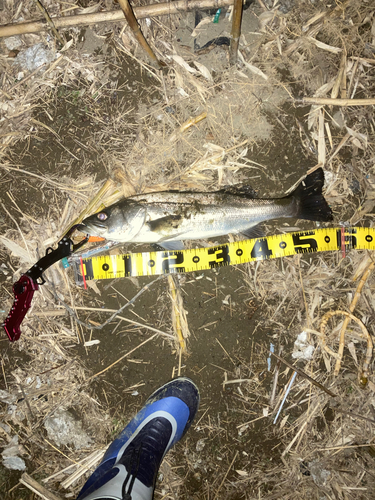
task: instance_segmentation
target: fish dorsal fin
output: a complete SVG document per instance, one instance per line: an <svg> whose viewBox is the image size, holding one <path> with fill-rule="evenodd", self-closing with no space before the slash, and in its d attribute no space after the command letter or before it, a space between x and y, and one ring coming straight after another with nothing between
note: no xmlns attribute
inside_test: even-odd
<svg viewBox="0 0 375 500"><path fill-rule="evenodd" d="M246 198L251 199L257 198L257 194L255 190L249 185L245 184L239 184L235 185L225 186L219 191L223 193Z"/></svg>

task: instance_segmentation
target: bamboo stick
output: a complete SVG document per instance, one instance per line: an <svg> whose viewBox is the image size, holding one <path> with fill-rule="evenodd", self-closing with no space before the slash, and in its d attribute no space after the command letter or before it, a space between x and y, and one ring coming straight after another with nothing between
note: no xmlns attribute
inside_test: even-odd
<svg viewBox="0 0 375 500"><path fill-rule="evenodd" d="M239 41L241 33L241 26L243 6L243 0L234 0L233 20L232 25L232 34L231 32L232 37L230 47L230 63L234 65L237 61L238 49Z"/></svg>
<svg viewBox="0 0 375 500"><path fill-rule="evenodd" d="M191 11L195 9L205 10L213 8L218 8L233 5L233 0L179 0L168 3L168 2L138 7L134 7L134 14L137 19L167 15L176 14L183 12ZM52 18L56 28L60 28L69 27L107 22L112 22L125 21L123 10L115 10L115 11L92 13L94 14L85 14L63 17L56 17ZM12 24L0 26L0 38L20 34L31 33L35 33L49 29L45 19L36 21Z"/></svg>
<svg viewBox="0 0 375 500"><path fill-rule="evenodd" d="M23 473L19 482L24 485L33 492L44 500L61 500L61 498L49 491L43 486L41 485L33 478L26 473Z"/></svg>
<svg viewBox="0 0 375 500"><path fill-rule="evenodd" d="M302 99L295 99L295 102L299 103L300 102L306 104L321 105L344 106L360 106L375 105L375 98L361 99L342 99L338 98L334 99L330 98L306 97Z"/></svg>
<svg viewBox="0 0 375 500"><path fill-rule="evenodd" d="M144 36L137 21L132 8L128 0L117 0L124 13L126 19L135 37L138 41L140 45L149 57L152 63L157 69L161 69L162 65L157 58L154 53Z"/></svg>

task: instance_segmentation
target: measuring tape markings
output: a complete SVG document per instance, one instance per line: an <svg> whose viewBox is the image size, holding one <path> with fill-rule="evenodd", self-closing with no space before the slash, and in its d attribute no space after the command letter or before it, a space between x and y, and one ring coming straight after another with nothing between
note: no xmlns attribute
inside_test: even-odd
<svg viewBox="0 0 375 500"><path fill-rule="evenodd" d="M301 253L310 253L343 250L343 241L345 241L345 251L352 249L362 249L375 250L375 228L322 228L313 230L274 235L255 239L238 241L207 248L189 249L178 251L167 251L149 252L115 255L106 255L82 259L86 280L97 279L110 279L134 276L152 276L161 274L198 271L230 265L234 265L289 256ZM81 267L73 257L72 261L77 282L82 281Z"/></svg>

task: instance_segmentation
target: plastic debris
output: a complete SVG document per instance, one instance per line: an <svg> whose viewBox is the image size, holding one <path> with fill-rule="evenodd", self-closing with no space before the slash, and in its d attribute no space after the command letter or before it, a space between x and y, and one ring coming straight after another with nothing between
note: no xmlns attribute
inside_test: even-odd
<svg viewBox="0 0 375 500"><path fill-rule="evenodd" d="M12 36L10 37L6 37L2 40L4 40L4 43L7 49L11 51L19 49L22 47L22 41L21 36Z"/></svg>
<svg viewBox="0 0 375 500"><path fill-rule="evenodd" d="M267 359L267 370L270 371L271 369L271 353L274 353L274 346L271 342L270 345L270 353L268 358Z"/></svg>
<svg viewBox="0 0 375 500"><path fill-rule="evenodd" d="M308 467L314 482L317 486L322 487L326 486L327 482L331 475L330 471L326 470L322 468L322 464L318 461L313 461L308 464Z"/></svg>
<svg viewBox="0 0 375 500"><path fill-rule="evenodd" d="M59 410L54 413L55 414L46 420L44 425L47 431L48 437L55 442L58 446L65 445L73 445L77 449L85 448L89 446L92 441L91 439L82 428L82 423L74 418L69 411Z"/></svg>
<svg viewBox="0 0 375 500"><path fill-rule="evenodd" d="M57 52L47 47L42 43L39 43L25 50L20 52L15 59L15 62L20 65L23 70L33 71L39 67L44 64L49 63L56 59L58 56Z"/></svg>
<svg viewBox="0 0 375 500"><path fill-rule="evenodd" d="M216 13L214 17L213 23L217 23L219 22L219 18L221 13L221 8L219 8Z"/></svg>
<svg viewBox="0 0 375 500"><path fill-rule="evenodd" d="M14 470L18 470L22 471L26 469L26 465L23 459L18 456L19 451L18 439L18 435L15 435L12 439L7 447L3 450L1 454L3 459L3 464L7 469Z"/></svg>
<svg viewBox="0 0 375 500"><path fill-rule="evenodd" d="M0 402L4 403L11 404L15 402L17 398L17 396L8 392L4 390L0 390Z"/></svg>
<svg viewBox="0 0 375 500"><path fill-rule="evenodd" d="M291 356L295 359L303 359L307 361L312 359L315 348L313 345L309 344L308 339L307 332L302 331L298 336L294 344L294 350Z"/></svg>

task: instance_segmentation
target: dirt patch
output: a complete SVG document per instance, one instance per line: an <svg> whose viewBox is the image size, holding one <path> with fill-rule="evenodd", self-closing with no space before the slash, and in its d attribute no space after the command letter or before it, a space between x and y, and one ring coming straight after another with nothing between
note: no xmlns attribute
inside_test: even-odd
<svg viewBox="0 0 375 500"><path fill-rule="evenodd" d="M360 280L373 260L370 252L351 252L343 258L342 253L309 254L182 275L174 277L187 353L181 354L170 280L143 277L90 283L85 291L75 283L72 271L57 264L46 272L47 283L35 294L32 308L22 326L22 338L14 344L2 339L1 446L7 459L11 452L35 479L62 498L75 497L88 474L75 464L90 458L94 468L111 439L140 408L149 393L179 372L194 379L201 390L201 406L192 430L165 459L155 497L167 498L286 498L324 498L371 499L373 488L373 436L375 389L371 362L365 388L358 381L367 352L359 325L351 323L340 373L333 376L335 360L324 352L319 336L320 322L328 310L348 310ZM53 245L88 206L92 212L123 197L142 192L175 189L215 190L240 183L250 183L260 197L282 196L309 169L322 162L325 170L325 194L335 214L334 226L352 224L371 226L374 203L373 107L335 107L297 103L302 97L364 98L373 96L373 13L368 3L349 2L323 5L308 1L279 2L273 7L267 0L263 9L256 2L244 11L239 64L230 68L227 42L203 48L210 40L229 37L232 23L223 8L217 24L212 22L215 13L191 13L139 21L142 29L166 68L159 72L149 65L129 29L121 23L70 29L65 35L71 45L60 53L48 35L26 35L2 41L1 154L2 237L0 247L0 306L4 318L12 303L11 284ZM76 451L69 442L55 440L44 424L66 413L85 432L84 447ZM366 278L354 313L373 336L373 274ZM32 498L32 492L18 482L23 471L13 471L1 466L0 483L8 498ZM38 70L21 67L18 53L41 43L48 55L45 65ZM34 4L15 3L1 14L2 24L23 17L38 17ZM316 227L314 223L279 220L266 225L267 234ZM328 320L328 345L337 350L344 317ZM272 349L336 395L327 393L271 356ZM104 327L93 330L142 290L136 301ZM307 347L313 352L312 358L296 361L292 354ZM182 132L181 125L205 112L208 116ZM67 7L52 1L46 7L54 15ZM292 377L294 381L279 416L275 418ZM150 250L144 246L125 245L119 251ZM294 342L304 331L306 346L297 348ZM108 179L104 192L95 200L95 195Z"/></svg>

